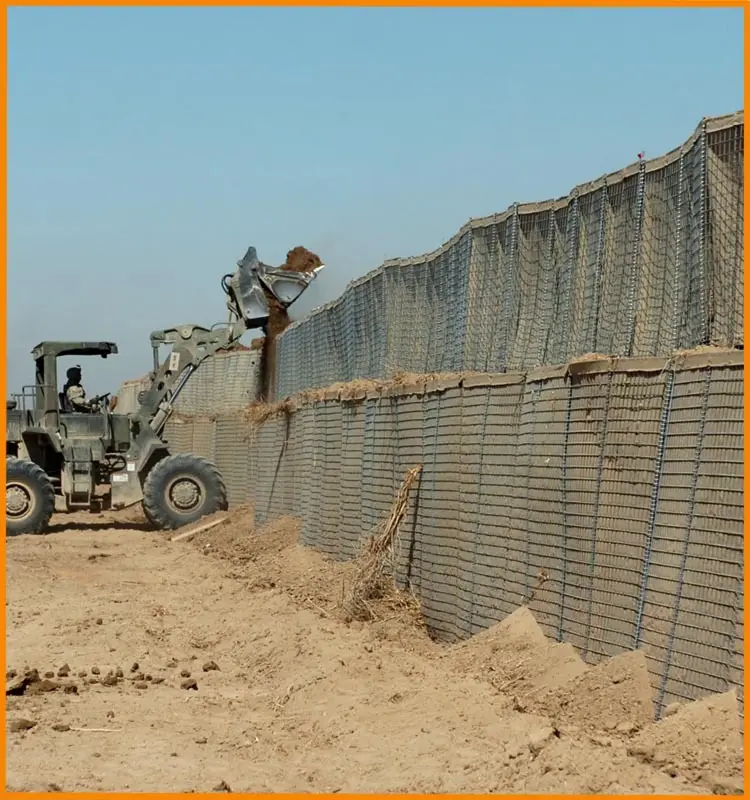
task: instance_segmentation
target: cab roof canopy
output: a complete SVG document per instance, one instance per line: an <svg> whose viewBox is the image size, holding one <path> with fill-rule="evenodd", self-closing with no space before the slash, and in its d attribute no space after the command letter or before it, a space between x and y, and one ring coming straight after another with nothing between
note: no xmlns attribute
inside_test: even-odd
<svg viewBox="0 0 750 800"><path fill-rule="evenodd" d="M48 356L56 357L71 356L98 356L105 358L109 355L118 353L118 348L116 344L111 342L94 341L64 342L45 341L37 345L32 351L33 358L37 359Z"/></svg>

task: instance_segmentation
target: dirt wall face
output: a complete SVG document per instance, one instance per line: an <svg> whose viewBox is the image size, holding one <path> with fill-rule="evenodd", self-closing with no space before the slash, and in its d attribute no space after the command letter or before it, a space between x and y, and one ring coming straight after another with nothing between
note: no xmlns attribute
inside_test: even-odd
<svg viewBox="0 0 750 800"><path fill-rule="evenodd" d="M274 378L276 370L276 339L292 322L287 311L269 292L265 292L269 308L269 316L265 332L265 337L261 346L261 359L259 373L259 400L266 401L273 397L274 387ZM286 271L310 274L323 263L318 255L301 246L298 246L287 252L286 262L278 268Z"/></svg>

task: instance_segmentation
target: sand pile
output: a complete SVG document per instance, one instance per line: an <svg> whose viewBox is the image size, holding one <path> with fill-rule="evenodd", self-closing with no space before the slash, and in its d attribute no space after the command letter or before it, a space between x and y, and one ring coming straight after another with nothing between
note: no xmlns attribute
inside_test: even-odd
<svg viewBox="0 0 750 800"><path fill-rule="evenodd" d="M737 794L742 785L742 764L736 755L743 750L737 697L734 690L726 693L712 696L690 703L671 707L669 715L656 724L648 726L631 741L628 750L631 755L670 774L684 775L689 781L705 786L715 794Z"/></svg>
<svg viewBox="0 0 750 800"><path fill-rule="evenodd" d="M576 663L566 646L548 640L526 607L470 640L450 647L433 641L415 619L372 601L373 621L357 621L338 613L359 565L331 560L299 544L299 521L286 517L255 529L250 507L229 512L223 524L175 543L168 536L122 527L115 536L109 519L98 531L79 527L47 537L19 537L8 549L8 668L9 712L8 783L17 790L39 790L53 782L64 791L207 791L224 784L236 792L599 793L740 793L743 759L736 699L733 692L671 709L669 717L655 724L641 654L626 653L591 667ZM76 679L77 693L56 686L65 670ZM54 673L51 688L41 682L44 670ZM554 670L557 657L569 658L559 673ZM25 679L35 665L41 681Z"/></svg>
<svg viewBox="0 0 750 800"><path fill-rule="evenodd" d="M340 613L347 587L355 580L361 564L333 561L298 544L299 522L285 517L254 531L249 513L202 535L197 546L235 565L234 577L242 576L254 590L280 591L330 626L326 641L355 630L389 650L377 650L377 677L396 682L386 684L390 699L371 696L355 719L352 708L343 709L341 724L357 731L369 716L400 736L407 718L419 721L424 731L439 725L451 742L464 721L473 726L472 751L477 745L476 737L495 741L482 763L466 751L466 768L460 781L449 771L434 785L410 764L415 783L398 785L401 790L452 791L623 793L737 793L741 786L742 754L736 698L731 693L688 705L661 723L654 723L653 695L643 652L626 652L592 666L585 665L570 644L549 641L527 607L520 608L501 622L466 641L449 647L432 641L423 626L407 615L389 618L384 607L374 623L357 621ZM329 685L325 678L314 694L324 706L327 691L349 697L358 678L348 673ZM282 645L277 645L272 669L282 670ZM284 707L302 714L293 692ZM306 638L309 658L319 644ZM426 750L445 755L433 742ZM404 671L411 677L404 686ZM471 746L456 745L458 752Z"/></svg>

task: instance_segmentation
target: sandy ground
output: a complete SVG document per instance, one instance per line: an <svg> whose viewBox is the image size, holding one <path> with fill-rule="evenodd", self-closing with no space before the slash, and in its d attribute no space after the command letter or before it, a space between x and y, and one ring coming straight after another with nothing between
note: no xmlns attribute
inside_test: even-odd
<svg viewBox="0 0 750 800"><path fill-rule="evenodd" d="M229 522L187 541L171 543L164 534L149 532L136 520L106 516L66 518L45 537L18 537L7 541L8 718L7 789L13 791L427 792L742 793L742 748L736 699L732 692L671 709L665 720L654 724L652 699L642 653L624 654L593 668L584 665L571 647L547 641L526 608L471 640L448 648L433 642L411 614L383 605L375 622L357 624L336 610L353 566L333 563L297 544L297 523L285 519L254 533L249 516L240 509ZM26 670L39 671L39 681L21 680Z"/></svg>

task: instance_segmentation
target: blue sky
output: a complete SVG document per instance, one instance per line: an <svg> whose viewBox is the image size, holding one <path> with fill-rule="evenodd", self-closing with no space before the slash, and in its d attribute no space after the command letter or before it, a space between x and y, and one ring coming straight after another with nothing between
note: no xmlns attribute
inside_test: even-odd
<svg viewBox="0 0 750 800"><path fill-rule="evenodd" d="M428 252L447 240L467 219L501 211L511 204L562 195L575 185L631 163L640 150L654 157L682 143L702 117L733 112L743 104L742 15L741 9L663 9L71 8L9 8L9 120L8 375L10 392L33 379L29 350L43 338L117 340L122 355L83 362L88 392L115 390L122 380L150 369L148 335L153 329L186 322L208 324L226 319L220 279L252 243L266 263L278 263L298 243L318 252L329 267L293 310L295 317L341 294L347 283L390 258Z"/></svg>

